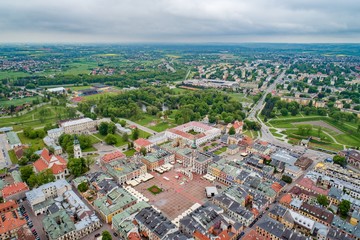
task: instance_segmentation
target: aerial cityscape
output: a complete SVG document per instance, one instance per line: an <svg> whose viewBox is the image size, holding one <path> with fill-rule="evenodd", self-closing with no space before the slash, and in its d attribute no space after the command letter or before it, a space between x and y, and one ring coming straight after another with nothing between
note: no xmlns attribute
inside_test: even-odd
<svg viewBox="0 0 360 240"><path fill-rule="evenodd" d="M139 0L116 3L111 8L92 1L66 1L57 4L38 0L31 3L21 0L22 5L14 2L0 3L0 21L5 34L0 39L0 240L75 240L79 239L170 240L360 240L360 42L359 19L353 18L354 9L360 9L357 2L344 6L319 0L301 3L293 0L281 4L277 10L267 2L258 0L269 12L256 8L252 1L187 1L187 6L171 0L166 4L159 0L151 3ZM328 21L334 8L339 10L337 23ZM20 16L18 21L9 16L16 12ZM299 14L294 8L302 12L303 19L295 19ZM323 10L316 3L329 5ZM146 17L150 27L144 27ZM352 21L356 22L352 28L348 26ZM270 11L276 11L276 18Z"/></svg>

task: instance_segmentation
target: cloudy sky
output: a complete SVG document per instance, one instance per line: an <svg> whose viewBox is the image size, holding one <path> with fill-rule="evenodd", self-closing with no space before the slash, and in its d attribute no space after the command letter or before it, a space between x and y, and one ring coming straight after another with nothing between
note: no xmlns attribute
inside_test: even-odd
<svg viewBox="0 0 360 240"><path fill-rule="evenodd" d="M360 42L360 0L0 0L0 42L146 42L293 42Z"/></svg>

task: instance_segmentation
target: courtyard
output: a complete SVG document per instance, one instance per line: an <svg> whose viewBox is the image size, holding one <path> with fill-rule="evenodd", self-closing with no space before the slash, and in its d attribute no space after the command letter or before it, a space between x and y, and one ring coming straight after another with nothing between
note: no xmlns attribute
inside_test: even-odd
<svg viewBox="0 0 360 240"><path fill-rule="evenodd" d="M134 188L139 192L149 199L149 203L163 212L168 218L172 220L196 203L203 204L207 199L205 191L205 187L216 185L200 177L202 176L193 174L193 180L191 180L186 176L174 170L160 174L155 172L151 173L154 177L154 178L146 182L140 184ZM148 190L154 187L155 185L163 191L155 194Z"/></svg>

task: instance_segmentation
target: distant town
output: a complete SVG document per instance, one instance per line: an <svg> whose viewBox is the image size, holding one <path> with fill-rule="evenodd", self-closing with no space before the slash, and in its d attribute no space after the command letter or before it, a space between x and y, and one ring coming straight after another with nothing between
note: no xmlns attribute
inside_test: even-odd
<svg viewBox="0 0 360 240"><path fill-rule="evenodd" d="M3 50L0 54L0 164L0 239L53 240L89 239L224 240L261 240L360 239L360 52L349 51L351 45L331 51L324 45L299 45L283 48L270 45L260 48L249 46L203 46L195 50L190 46L155 46L141 46L101 45L95 50L87 46L31 46L29 55L23 53L24 46L2 46Z"/></svg>

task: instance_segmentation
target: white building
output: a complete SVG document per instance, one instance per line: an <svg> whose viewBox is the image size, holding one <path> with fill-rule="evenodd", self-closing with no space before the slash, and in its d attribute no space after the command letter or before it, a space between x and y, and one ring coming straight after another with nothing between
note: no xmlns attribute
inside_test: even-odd
<svg viewBox="0 0 360 240"><path fill-rule="evenodd" d="M80 119L72 120L64 122L63 122L59 125L64 129L64 133L69 134L82 133L86 133L86 132L95 130L95 129L97 125L97 121L95 121L89 118L82 118Z"/></svg>
<svg viewBox="0 0 360 240"><path fill-rule="evenodd" d="M30 206L32 209L35 215L38 215L46 212L47 208L46 204L43 203L49 199L51 199L60 196L65 192L72 189L70 184L66 181L66 180L63 179L59 180L55 181L57 182L51 182L43 185L39 187L25 193Z"/></svg>
<svg viewBox="0 0 360 240"><path fill-rule="evenodd" d="M47 131L48 136L53 139L56 140L64 133L64 128L60 127L62 128L58 128L52 129Z"/></svg>
<svg viewBox="0 0 360 240"><path fill-rule="evenodd" d="M200 122L191 122L166 130L165 135L167 138L172 139L182 139L186 141L188 145L190 145L195 141L196 146L198 146L202 144L212 140L220 136L221 134L221 130L217 128L212 127Z"/></svg>

